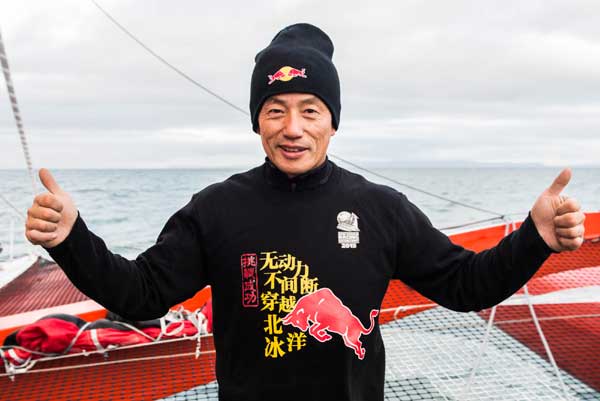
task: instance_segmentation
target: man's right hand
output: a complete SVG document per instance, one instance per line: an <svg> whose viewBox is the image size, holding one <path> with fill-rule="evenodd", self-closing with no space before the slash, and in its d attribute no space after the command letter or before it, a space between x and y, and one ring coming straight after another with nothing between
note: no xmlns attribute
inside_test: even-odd
<svg viewBox="0 0 600 401"><path fill-rule="evenodd" d="M50 172L46 169L42 168L39 172L39 176L42 183L49 192L41 194L35 196L32 206L28 209L27 218L25 226L25 235L30 242L35 245L41 245L46 248L52 248L63 242L70 232L77 218L78 213L76 207L69 194L63 190L56 182Z"/></svg>

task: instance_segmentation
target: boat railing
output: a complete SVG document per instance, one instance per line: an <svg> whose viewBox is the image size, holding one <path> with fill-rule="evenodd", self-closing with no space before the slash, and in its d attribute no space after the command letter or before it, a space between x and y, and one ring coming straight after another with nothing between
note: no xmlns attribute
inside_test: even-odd
<svg viewBox="0 0 600 401"><path fill-rule="evenodd" d="M0 213L0 264L11 262L21 257L35 255L40 255L35 246L34 246L27 241L25 237L25 228L23 219L21 217L11 213L5 214Z"/></svg>
<svg viewBox="0 0 600 401"><path fill-rule="evenodd" d="M0 226L0 262L7 261L12 261L14 257L15 232L16 226L15 217L11 215L7 215L7 222L6 226Z"/></svg>

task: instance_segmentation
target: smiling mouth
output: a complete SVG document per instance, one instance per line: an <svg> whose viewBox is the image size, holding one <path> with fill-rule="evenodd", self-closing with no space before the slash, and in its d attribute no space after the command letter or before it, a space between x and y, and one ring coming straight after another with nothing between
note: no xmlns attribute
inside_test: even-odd
<svg viewBox="0 0 600 401"><path fill-rule="evenodd" d="M285 152L298 153L303 151L307 149L307 148L302 147L286 146L280 145L279 147L285 151Z"/></svg>

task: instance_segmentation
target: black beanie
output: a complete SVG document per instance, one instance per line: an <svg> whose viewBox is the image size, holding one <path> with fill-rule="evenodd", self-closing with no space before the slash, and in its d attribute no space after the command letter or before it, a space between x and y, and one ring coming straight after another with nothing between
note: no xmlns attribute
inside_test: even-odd
<svg viewBox="0 0 600 401"><path fill-rule="evenodd" d="M255 58L255 66L251 81L250 108L253 130L258 133L258 117L262 106L266 99L272 95L291 92L310 93L319 97L327 106L331 112L333 128L337 130L339 122L341 106L340 101L340 86L337 71L332 62L334 46L328 35L315 26L305 23L300 23L286 27L277 34L268 46L257 54Z"/></svg>

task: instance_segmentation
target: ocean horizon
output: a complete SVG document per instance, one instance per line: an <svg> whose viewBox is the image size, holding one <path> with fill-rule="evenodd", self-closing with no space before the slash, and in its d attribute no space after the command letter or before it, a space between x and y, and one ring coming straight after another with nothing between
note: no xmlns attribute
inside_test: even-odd
<svg viewBox="0 0 600 401"><path fill-rule="evenodd" d="M111 251L131 259L152 245L169 217L188 202L193 194L213 183L222 181L234 174L250 168L202 168L134 169L126 168L50 169L60 186L71 195L89 229L104 240ZM537 197L561 171L560 167L529 166L479 167L370 167L375 173L391 178L395 183L336 161L341 166L364 176L371 181L390 186L402 192L428 216L434 226L443 228L492 218L496 215L475 210L427 195L408 186L510 217L516 220L522 220ZM17 217L13 208L0 199L0 245L4 250L0 255L0 261L7 259L11 220L15 228L14 257L27 254L29 246L24 237L24 217L33 200L31 181L25 169L0 169L0 192L23 216ZM600 211L600 167L572 167L573 173L572 180L563 193L579 200L584 211ZM37 192L45 191L38 179ZM41 247L36 247L43 255L48 256ZM501 223L498 219L489 223Z"/></svg>

